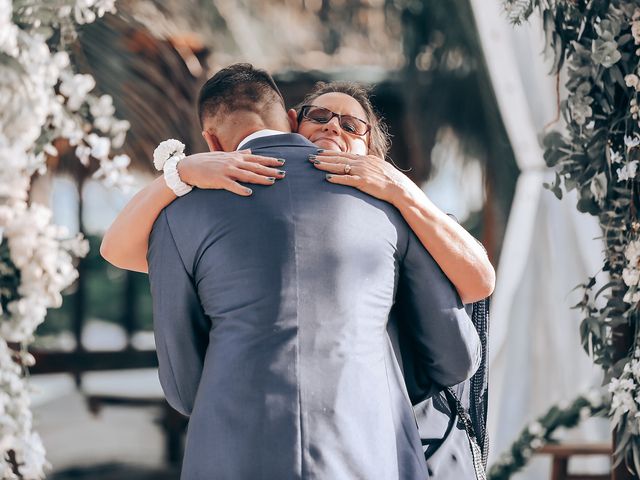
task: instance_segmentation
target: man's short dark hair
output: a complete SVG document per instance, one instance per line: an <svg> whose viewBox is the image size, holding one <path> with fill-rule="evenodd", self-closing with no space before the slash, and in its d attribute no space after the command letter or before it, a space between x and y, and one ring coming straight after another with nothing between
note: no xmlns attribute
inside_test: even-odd
<svg viewBox="0 0 640 480"><path fill-rule="evenodd" d="M284 100L272 77L264 70L254 68L250 63L237 63L229 66L219 71L206 82L201 88L198 99L198 111L201 127L203 127L205 118L214 116L221 112L243 110L262 113L266 107L279 101L284 108Z"/></svg>

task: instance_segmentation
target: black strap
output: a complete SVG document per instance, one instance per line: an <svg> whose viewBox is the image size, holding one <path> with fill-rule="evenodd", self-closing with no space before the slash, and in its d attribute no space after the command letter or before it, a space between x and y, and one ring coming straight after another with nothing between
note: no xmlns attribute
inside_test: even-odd
<svg viewBox="0 0 640 480"><path fill-rule="evenodd" d="M439 449L451 433L456 423L455 406L451 402L449 398L445 394L445 397L448 403L451 414L446 430L441 439L435 441L431 441L423 438L421 439L421 443L423 446L427 445L434 448L428 449L424 453L426 460L429 460L434 453ZM435 395L432 401L435 402L437 397Z"/></svg>
<svg viewBox="0 0 640 480"><path fill-rule="evenodd" d="M472 458L475 474L477 480L486 480L486 467L483 460L483 453L475 438L477 438L471 421L467 415L463 406L451 387L447 387L444 391L450 404L458 419L463 426L466 432L472 456Z"/></svg>
<svg viewBox="0 0 640 480"><path fill-rule="evenodd" d="M489 441L487 429L488 385L488 345L489 323L489 312L490 298L486 298L473 304L472 321L479 335L482 349L481 362L479 368L470 380L469 407L469 416L476 434L475 438L482 451L482 458L483 464L486 469L489 450Z"/></svg>
<svg viewBox="0 0 640 480"><path fill-rule="evenodd" d="M456 413L453 418L457 417L467 435L472 456L473 464L477 480L486 480L486 473L489 444L487 430L488 382L488 338L489 316L489 297L473 304L472 321L479 335L481 343L481 360L479 368L469 381L470 385L469 394L469 413L466 412L464 407L452 388L448 387L443 390L450 406L451 411Z"/></svg>

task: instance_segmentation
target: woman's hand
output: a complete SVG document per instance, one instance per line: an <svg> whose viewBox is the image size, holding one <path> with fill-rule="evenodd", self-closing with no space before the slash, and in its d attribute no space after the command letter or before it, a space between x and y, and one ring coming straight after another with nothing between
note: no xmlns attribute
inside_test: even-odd
<svg viewBox="0 0 640 480"><path fill-rule="evenodd" d="M249 149L233 152L207 152L190 155L181 160L178 164L178 172L182 181L190 185L203 189L224 189L239 195L250 196L253 191L237 182L253 183L265 185L273 185L277 179L283 179L286 171L275 168L284 165L283 159L253 155Z"/></svg>
<svg viewBox="0 0 640 480"><path fill-rule="evenodd" d="M491 295L495 285L495 271L483 246L458 223L436 207L421 189L405 175L391 164L380 158L370 155L362 156L336 151L324 151L309 158L318 169L328 172L328 182L349 185L377 198L388 202L395 206L421 242L456 288L464 304L475 302Z"/></svg>
<svg viewBox="0 0 640 480"><path fill-rule="evenodd" d="M380 158L373 155L358 155L337 151L326 151L310 156L309 160L313 162L315 167L328 173L327 180L333 183L352 186L372 196L392 204L408 190L416 185L405 175L391 164Z"/></svg>

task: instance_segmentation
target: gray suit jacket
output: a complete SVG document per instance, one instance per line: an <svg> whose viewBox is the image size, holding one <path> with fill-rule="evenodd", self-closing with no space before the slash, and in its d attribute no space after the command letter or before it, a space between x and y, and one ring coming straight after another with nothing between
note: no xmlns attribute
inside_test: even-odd
<svg viewBox="0 0 640 480"><path fill-rule="evenodd" d="M405 323L399 317L403 315L401 305L397 302L391 312L387 328L396 356L400 364L404 379L413 407L425 456L429 478L436 480L475 480L475 473L467 434L457 415L455 405L450 404L442 390L434 391L433 388L438 388L425 373L418 368L416 350L421 347L415 344L409 332L403 327ZM454 385L453 390L467 412L470 412L470 380ZM471 316L472 303L465 307ZM425 385L434 387L425 393Z"/></svg>
<svg viewBox="0 0 640 480"><path fill-rule="evenodd" d="M283 134L252 140L246 147L261 155L285 158L286 178L271 186L252 185L253 195L247 198L222 190L193 190L164 209L155 223L150 238L148 257L160 382L170 405L189 417L181 479L185 480L304 479L422 480L429 477L411 402L386 328L393 302L403 302L403 327L411 335L416 369L421 375L420 393L426 398L443 385L455 385L472 376L481 358L478 335L454 288L393 206L350 187L331 184L306 159L318 149L298 134Z"/></svg>

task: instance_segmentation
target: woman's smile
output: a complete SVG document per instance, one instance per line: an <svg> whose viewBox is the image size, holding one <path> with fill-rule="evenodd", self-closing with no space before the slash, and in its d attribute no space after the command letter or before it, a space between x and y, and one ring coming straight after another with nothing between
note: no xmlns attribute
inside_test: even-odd
<svg viewBox="0 0 640 480"><path fill-rule="evenodd" d="M326 145L324 144L332 144L334 148L330 148L341 151L346 151L346 148L342 145L335 139L324 136L322 136L312 140L317 146L322 147Z"/></svg>

